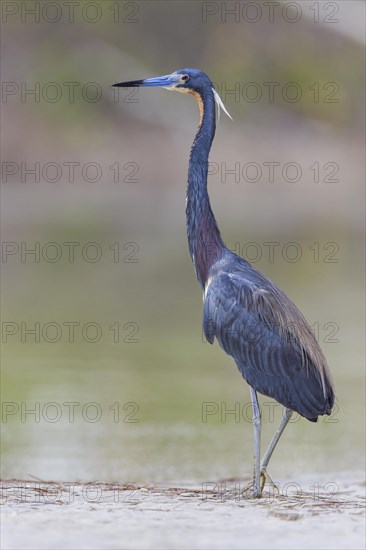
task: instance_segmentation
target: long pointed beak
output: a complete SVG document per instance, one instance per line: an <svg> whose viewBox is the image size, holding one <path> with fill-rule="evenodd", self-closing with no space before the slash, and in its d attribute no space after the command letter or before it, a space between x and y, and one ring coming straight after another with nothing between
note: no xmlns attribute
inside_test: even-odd
<svg viewBox="0 0 366 550"><path fill-rule="evenodd" d="M177 75L172 74L158 77L141 80L129 81L118 83L113 84L113 87L170 87L175 86L179 83L178 80Z"/></svg>

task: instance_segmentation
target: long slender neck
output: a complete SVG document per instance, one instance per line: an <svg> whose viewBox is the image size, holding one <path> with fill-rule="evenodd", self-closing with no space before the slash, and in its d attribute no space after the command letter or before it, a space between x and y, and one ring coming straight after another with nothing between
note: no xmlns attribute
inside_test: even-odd
<svg viewBox="0 0 366 550"><path fill-rule="evenodd" d="M200 108L201 118L200 124L192 146L189 162L186 212L189 249L199 282L204 287L211 267L221 256L225 247L212 211L207 190L208 158L215 132L215 101L212 90L208 89L201 94L194 93Z"/></svg>

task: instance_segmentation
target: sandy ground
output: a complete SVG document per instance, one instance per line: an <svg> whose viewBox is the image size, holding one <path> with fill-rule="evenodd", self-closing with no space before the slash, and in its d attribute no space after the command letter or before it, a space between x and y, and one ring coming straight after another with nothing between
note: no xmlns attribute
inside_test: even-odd
<svg viewBox="0 0 366 550"><path fill-rule="evenodd" d="M266 488L263 498L255 500L242 490L247 486L242 480L228 480L217 483L169 485L159 484L152 486L93 483L51 483L32 481L2 481L1 549L163 549L209 548L220 549L361 549L365 547L365 481L343 479L334 483L316 483L309 486L309 480L303 480L303 487L307 486L309 490L303 490L298 483L287 483L277 489Z"/></svg>

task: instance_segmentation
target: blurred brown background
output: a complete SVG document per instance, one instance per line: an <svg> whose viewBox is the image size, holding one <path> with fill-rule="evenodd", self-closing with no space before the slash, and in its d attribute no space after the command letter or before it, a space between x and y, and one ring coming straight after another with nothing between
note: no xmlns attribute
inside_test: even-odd
<svg viewBox="0 0 366 550"><path fill-rule="evenodd" d="M235 2L79 2L72 13L61 1L58 8L35 2L3 2L2 122L2 391L2 477L54 479L110 480L207 479L251 475L252 443L248 388L231 360L216 345L212 348L201 339L202 299L188 253L185 230L185 190L188 155L199 116L193 98L160 90L116 91L109 87L115 82L165 74L184 67L197 67L209 73L234 120L221 116L211 156L209 186L213 207L226 243L280 285L298 305L314 328L334 374L338 400L334 415L314 425L301 419L289 427L272 462L273 476L297 478L298 474L362 469L364 426L364 274L364 85L363 2L272 3ZM264 447L281 415L280 406L270 418L269 400L263 397ZM209 402L212 414L203 418Z"/></svg>

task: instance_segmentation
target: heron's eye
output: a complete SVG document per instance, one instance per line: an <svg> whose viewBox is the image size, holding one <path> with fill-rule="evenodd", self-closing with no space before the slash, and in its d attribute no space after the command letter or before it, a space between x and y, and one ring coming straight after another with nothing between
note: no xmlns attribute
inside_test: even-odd
<svg viewBox="0 0 366 550"><path fill-rule="evenodd" d="M182 78L183 81L188 81L189 79L189 75L183 75Z"/></svg>

